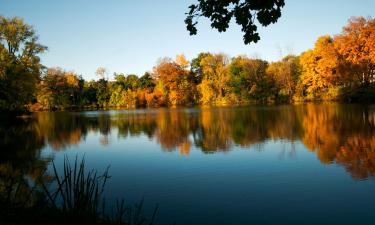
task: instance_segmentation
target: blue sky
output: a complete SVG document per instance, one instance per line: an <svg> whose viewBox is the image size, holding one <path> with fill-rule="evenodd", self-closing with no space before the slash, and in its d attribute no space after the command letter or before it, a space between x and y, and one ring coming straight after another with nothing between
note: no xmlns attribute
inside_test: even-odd
<svg viewBox="0 0 375 225"><path fill-rule="evenodd" d="M298 54L312 47L317 37L327 34L333 35L339 33L350 16L370 16L375 17L375 0L286 0L286 5L282 11L282 16L277 23L260 29L261 41L256 44L243 45L241 29L234 23L227 32L221 33L211 29L209 23L205 18L201 18L198 28L198 35L190 37L185 28L184 20L187 7L195 0L63 0L0 0L0 14L7 17L14 16L23 17L27 22L35 27L39 35L41 43L49 47L49 51L42 56L43 64L50 67L60 67L64 69L74 71L87 79L95 78L95 71L98 66L106 67L110 73L117 72L128 74L133 73L140 75L152 69L160 57L174 57L180 53L184 53L189 60L193 58L200 52L222 52L230 56L243 55L262 58L271 61L277 60L283 55L290 53Z"/></svg>

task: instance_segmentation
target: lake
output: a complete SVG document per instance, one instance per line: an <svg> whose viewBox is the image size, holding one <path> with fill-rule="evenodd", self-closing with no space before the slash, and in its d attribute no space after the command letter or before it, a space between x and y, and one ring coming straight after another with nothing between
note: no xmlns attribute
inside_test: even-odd
<svg viewBox="0 0 375 225"><path fill-rule="evenodd" d="M26 174L32 178L36 171L47 168L51 171L51 159L60 170L65 156L72 159L85 156L88 167L102 171L110 165L109 173L112 177L107 183L105 195L108 202L122 197L129 203L139 202L143 197L147 216L158 203L159 208L158 224L171 224L175 221L178 225L199 224L341 224L375 225L375 105L333 104L307 104L298 105L204 108L150 109L72 112L38 112L27 118L16 120L2 120L0 129L1 164L12 162L13 171Z"/></svg>

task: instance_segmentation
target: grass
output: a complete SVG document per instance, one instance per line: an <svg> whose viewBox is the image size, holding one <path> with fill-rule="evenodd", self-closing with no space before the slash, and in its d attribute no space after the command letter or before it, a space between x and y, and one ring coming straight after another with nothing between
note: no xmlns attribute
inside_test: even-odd
<svg viewBox="0 0 375 225"><path fill-rule="evenodd" d="M75 220L79 219L79 222L85 224L92 224L99 220L102 215L100 209L102 203L104 212L104 201L102 196L106 182L109 177L108 172L108 167L103 174L99 175L97 171L93 170L86 172L86 167L84 158L79 162L77 156L73 165L72 166L68 158L64 157L63 171L61 176L58 172L54 163L52 163L53 167L53 175L56 185L55 191L47 187L45 183L41 180L42 187L49 203L51 207L58 211L68 220Z"/></svg>
<svg viewBox="0 0 375 225"><path fill-rule="evenodd" d="M7 188L0 188L1 195L0 202L0 224L54 224L58 225L63 224L77 224L84 225L88 224L119 225L151 225L155 224L158 208L156 206L150 219L145 218L143 207L144 203L143 198L139 203L134 205L126 204L124 200L117 200L112 208L106 207L105 200L103 194L109 177L109 166L103 173L99 173L95 170L86 171L86 165L84 156L80 161L77 156L72 164L67 157L64 157L62 172L59 173L54 162L52 162L52 174L48 177L51 179L42 179L47 176L43 176L35 183L39 186L26 190L27 196L41 196L37 201L32 201L28 198L21 202L17 196L20 195L19 189L21 181L8 183Z"/></svg>

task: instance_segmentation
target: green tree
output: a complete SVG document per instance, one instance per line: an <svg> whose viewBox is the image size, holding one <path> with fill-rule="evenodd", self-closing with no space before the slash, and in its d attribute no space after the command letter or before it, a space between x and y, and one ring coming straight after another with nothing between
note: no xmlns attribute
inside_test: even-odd
<svg viewBox="0 0 375 225"><path fill-rule="evenodd" d="M22 19L17 17L7 18L0 16L0 110L14 111L25 110L27 106L35 97L36 86L40 77L41 71L43 67L40 62L39 55L47 49L46 47L38 43L38 38L33 27L25 23Z"/></svg>
<svg viewBox="0 0 375 225"><path fill-rule="evenodd" d="M276 88L278 91L278 97L280 101L290 101L295 93L296 87L301 71L301 67L299 63L299 57L297 56L289 55L285 57L280 61L274 62L269 65L267 69L267 75L273 77L276 83Z"/></svg>
<svg viewBox="0 0 375 225"><path fill-rule="evenodd" d="M93 80L86 82L84 82L82 93L82 96L80 100L82 106L96 106L97 104L97 91L98 87L97 83Z"/></svg>
<svg viewBox="0 0 375 225"><path fill-rule="evenodd" d="M139 78L139 88L144 89L153 89L155 86L154 80L152 78L151 74L147 72L143 75L143 76Z"/></svg>
<svg viewBox="0 0 375 225"><path fill-rule="evenodd" d="M266 71L268 64L266 61L258 59L251 59L244 56L240 56L235 58L234 58L229 66L229 72L230 78L229 83L232 91L236 96L236 101L242 102L244 101L253 100L257 102L266 102L271 97L275 96L275 82L273 77L267 75Z"/></svg>
<svg viewBox="0 0 375 225"><path fill-rule="evenodd" d="M108 81L105 79L103 78L98 80L96 86L97 84L97 90L96 94L97 104L99 107L106 107L109 99L110 98L110 94L108 85Z"/></svg>
<svg viewBox="0 0 375 225"><path fill-rule="evenodd" d="M136 90L138 88L139 84L139 79L137 75L131 74L126 77L125 86L126 89Z"/></svg>
<svg viewBox="0 0 375 225"><path fill-rule="evenodd" d="M199 53L197 57L193 59L192 58L191 65L191 71L193 78L194 82L197 84L201 82L202 82L203 76L203 72L201 64L202 59L211 54L209 53Z"/></svg>
<svg viewBox="0 0 375 225"><path fill-rule="evenodd" d="M118 73L114 73L115 85L119 85L125 87L126 83L125 85L126 81L126 77L125 75L121 73L122 74Z"/></svg>

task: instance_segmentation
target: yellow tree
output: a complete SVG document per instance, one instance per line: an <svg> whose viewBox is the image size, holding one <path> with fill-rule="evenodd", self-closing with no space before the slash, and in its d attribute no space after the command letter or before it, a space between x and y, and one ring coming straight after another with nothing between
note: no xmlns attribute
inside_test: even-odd
<svg viewBox="0 0 375 225"><path fill-rule="evenodd" d="M81 88L81 78L77 76L74 72L67 72L59 68L48 68L40 83L38 85L37 100L40 105L45 109L49 109L64 108L79 104L79 96Z"/></svg>
<svg viewBox="0 0 375 225"><path fill-rule="evenodd" d="M200 60L200 65L202 69L203 77L202 84L198 86L203 100L208 100L212 101L221 102L225 101L226 94L228 93L228 87L227 83L229 79L227 67L229 61L227 56L223 54L209 54ZM211 102L202 101L200 102L204 104L208 104ZM214 96L207 96L207 94L214 94Z"/></svg>
<svg viewBox="0 0 375 225"><path fill-rule="evenodd" d="M357 77L353 78L360 83L364 85L368 85L369 83L374 82L375 70L375 20L371 18L366 19L362 17L354 17L349 20L348 24L344 27L342 33L336 36L335 37L335 46L337 50L348 63L352 64L352 68L351 73Z"/></svg>
<svg viewBox="0 0 375 225"><path fill-rule="evenodd" d="M317 39L314 49L307 51L301 55L300 61L302 68L302 73L300 79L301 83L300 84L306 92L308 98L318 98L323 97L323 94L327 94L339 81L338 76L339 60L339 56L334 46L333 39L329 36L323 36Z"/></svg>
<svg viewBox="0 0 375 225"><path fill-rule="evenodd" d="M162 59L154 69L155 77L158 83L157 87L158 86L162 86L164 90L164 93L168 99L169 104L173 106L180 105L188 104L191 100L191 92L192 88L188 78L190 72L185 68L187 68L188 62L184 56L181 55L177 57L176 61L172 61L171 59Z"/></svg>
<svg viewBox="0 0 375 225"><path fill-rule="evenodd" d="M176 56L175 63L178 65L182 68L185 69L187 69L189 65L189 61L186 58L184 54L179 54Z"/></svg>

